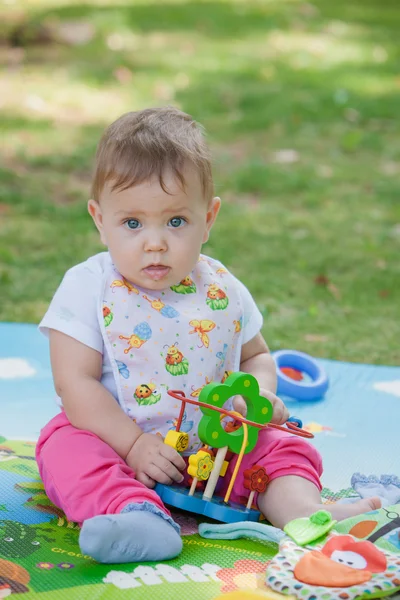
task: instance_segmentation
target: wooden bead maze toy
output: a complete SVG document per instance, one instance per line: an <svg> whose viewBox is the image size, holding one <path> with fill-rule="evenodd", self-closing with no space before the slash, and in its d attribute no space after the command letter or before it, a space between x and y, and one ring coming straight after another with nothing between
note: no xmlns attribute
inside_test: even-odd
<svg viewBox="0 0 400 600"><path fill-rule="evenodd" d="M181 453L185 451L189 444L189 434L180 430L187 403L197 405L203 414L199 424L198 435L204 446L195 454L189 456L188 473L192 478L190 489L182 486L157 484L155 489L165 504L212 518L221 522L258 521L260 517L259 511L252 508L255 492L263 493L268 483L268 477L264 468L258 464L244 472L244 487L250 492L246 506L231 502L230 497L244 455L252 451L257 442L259 431L267 427L273 427L302 437L313 438L312 434L300 428L298 422L287 422L285 426L272 424L273 407L269 400L261 396L257 379L249 374L238 372L230 375L224 383L211 382L203 387L198 400L187 398L183 391L169 390L168 394L182 403L175 430L170 430L163 441ZM239 455L224 497L213 496L220 477L226 476L229 464L228 455ZM234 410L222 408L230 398L237 395L244 396L247 406L246 418ZM196 491L199 482L207 482L204 491ZM223 426L221 421L228 417L234 420Z"/></svg>

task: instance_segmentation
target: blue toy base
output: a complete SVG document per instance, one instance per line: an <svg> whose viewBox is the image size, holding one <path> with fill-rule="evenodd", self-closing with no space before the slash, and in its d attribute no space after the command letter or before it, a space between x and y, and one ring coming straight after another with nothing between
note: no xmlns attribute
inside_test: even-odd
<svg viewBox="0 0 400 600"><path fill-rule="evenodd" d="M229 504L225 504L222 497L214 497L210 500L202 500L202 493L196 493L192 496L188 496L188 489L180 486L168 486L161 484L157 484L155 490L165 504L171 506L211 518L221 522L232 523L246 521L251 521L258 522L260 518L260 512L252 509L248 509L244 506L236 503L229 502Z"/></svg>

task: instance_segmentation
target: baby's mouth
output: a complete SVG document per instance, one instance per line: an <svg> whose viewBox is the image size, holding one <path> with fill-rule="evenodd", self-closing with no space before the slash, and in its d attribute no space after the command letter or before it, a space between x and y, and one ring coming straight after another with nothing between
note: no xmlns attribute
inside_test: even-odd
<svg viewBox="0 0 400 600"><path fill-rule="evenodd" d="M161 279L167 275L170 271L170 267L159 264L153 264L148 266L143 269L144 273L151 279L155 280L156 281Z"/></svg>

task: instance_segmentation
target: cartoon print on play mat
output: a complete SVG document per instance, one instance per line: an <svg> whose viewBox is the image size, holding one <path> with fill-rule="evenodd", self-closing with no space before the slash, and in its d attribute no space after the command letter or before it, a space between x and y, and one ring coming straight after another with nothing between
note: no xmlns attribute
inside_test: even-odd
<svg viewBox="0 0 400 600"><path fill-rule="evenodd" d="M0 462L6 462L11 460L20 459L26 460L35 461L35 456L17 454L16 451L6 445L0 444Z"/></svg>
<svg viewBox="0 0 400 600"><path fill-rule="evenodd" d="M104 583L112 585L120 589L130 589L149 585L154 589L158 585L165 585L166 582L170 584L194 582L199 583L221 582L219 575L222 568L218 565L210 563L205 563L200 566L196 566L192 564L187 564L177 567L165 563L163 564L139 565L129 572L110 570L103 579Z"/></svg>
<svg viewBox="0 0 400 600"><path fill-rule="evenodd" d="M62 510L53 504L46 495L42 481L29 481L27 482L21 482L14 485L14 489L18 492L27 493L31 494L22 506L25 508L32 509L50 516L50 519L45 518L42 523L55 522L59 528L65 525L68 529L74 529L78 528L78 525L67 520Z"/></svg>
<svg viewBox="0 0 400 600"><path fill-rule="evenodd" d="M217 577L224 583L220 591L226 593L242 588L251 589L255 590L259 589L266 590L265 579L265 574L269 561L265 562L249 559L243 559L235 562L232 568L223 568L217 572Z"/></svg>
<svg viewBox="0 0 400 600"><path fill-rule="evenodd" d="M5 380L25 378L29 378L35 376L37 372L33 365L25 359L21 358L13 358L0 358L0 380Z"/></svg>
<svg viewBox="0 0 400 600"><path fill-rule="evenodd" d="M377 390L382 391L386 393L400 398L400 380L393 380L391 381L383 381L374 383L373 387Z"/></svg>
<svg viewBox="0 0 400 600"><path fill-rule="evenodd" d="M342 433L335 432L332 427L315 422L310 422L304 425L304 429L309 432L314 434L319 434L323 433L323 434L328 436L344 438L346 435Z"/></svg>
<svg viewBox="0 0 400 600"><path fill-rule="evenodd" d="M19 565L9 561L0 559L0 599L8 597L14 593L16 594L29 592L27 585L31 579L28 571Z"/></svg>
<svg viewBox="0 0 400 600"><path fill-rule="evenodd" d="M47 537L47 535L39 531L33 526L26 525L15 521L4 520L0 522L0 556L15 558L23 558L32 554L37 551L40 545L40 539L50 542L54 542L56 538ZM51 528L46 529L51 532Z"/></svg>

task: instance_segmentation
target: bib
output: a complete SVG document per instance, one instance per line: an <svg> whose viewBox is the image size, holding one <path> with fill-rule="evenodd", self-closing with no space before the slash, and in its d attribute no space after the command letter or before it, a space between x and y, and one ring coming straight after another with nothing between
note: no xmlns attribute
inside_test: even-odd
<svg viewBox="0 0 400 600"><path fill-rule="evenodd" d="M205 385L212 381L224 381L230 372L239 370L240 364L243 312L241 297L235 279L220 263L201 255L192 273L179 283L162 291L149 291L134 285L122 277L113 266L104 273L103 290L99 307L99 319L105 346L111 362L118 393L118 401L121 407L137 424L145 432L161 435L164 439L168 431L175 428L181 406L180 402L167 394L169 389L182 390L188 398L196 399ZM186 404L181 430L189 434L189 444L186 454L195 453L202 445L197 435L198 424L202 416L199 406Z"/></svg>

